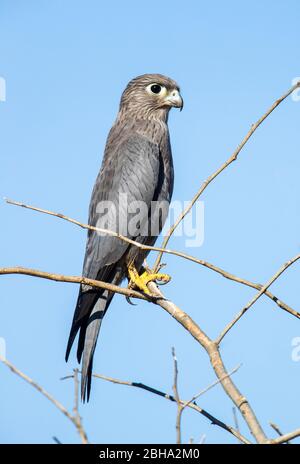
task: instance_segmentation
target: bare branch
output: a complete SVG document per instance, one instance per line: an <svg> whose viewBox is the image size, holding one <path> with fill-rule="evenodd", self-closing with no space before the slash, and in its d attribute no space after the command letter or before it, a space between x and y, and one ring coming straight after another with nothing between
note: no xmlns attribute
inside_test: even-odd
<svg viewBox="0 0 300 464"><path fill-rule="evenodd" d="M81 223L64 215L10 200L5 200L9 203L60 218L84 228L111 235L141 249L157 251L158 255L153 269L157 270L164 253L171 254L191 261L213 270L226 278L259 290L258 292L225 328L215 342L210 339L191 317L172 302L166 299L161 292L153 282L148 284L152 295L149 297L139 292L88 278L49 273L37 270L18 267L0 268L0 275L9 274L20 274L29 275L56 281L84 284L92 287L101 288L130 297L140 298L149 301L161 307L186 329L204 349L209 357L211 365L217 377L215 382L190 400L186 402L180 399L178 391L178 368L175 350L172 351L174 362L174 397L141 384L126 382L94 374L94 377L99 377L112 382L142 388L177 403L177 417L176 421L177 443L181 443L181 417L185 406L196 410L224 429L230 432L244 443L248 441L236 430L219 421L198 406L194 400L210 388L219 383L221 384L225 392L239 410L244 418L250 431L258 443L267 443L274 444L285 443L300 435L300 428L283 436L277 426L270 424L281 436L275 439L269 440L266 436L259 422L246 397L241 394L232 379L223 362L219 349L219 345L223 338L239 320L259 299L264 294L273 300L280 307L300 319L300 314L275 297L268 289L281 275L289 267L300 258L300 253L283 265L265 285L257 284L237 277L207 262L181 252L167 249L166 247L174 231L189 212L210 183L238 158L241 151L253 134L264 121L295 89L300 87L300 82L298 82L275 102L257 122L253 124L244 138L230 157L212 174L205 180L188 206L177 219L164 238L162 247L155 247L144 245L112 231L101 229ZM74 378L74 406L72 414L60 403L35 382L6 360L0 357L0 361L4 363L9 369L35 388L62 412L75 426L81 438L82 443L89 443L82 425L78 406L78 370L74 370L73 376L67 376Z"/></svg>
<svg viewBox="0 0 300 464"><path fill-rule="evenodd" d="M211 182L223 171L233 162L237 159L239 154L248 141L257 129L270 114L292 93L298 88L300 87L300 81L299 81L277 100L273 104L266 112L256 123L252 125L250 129L242 141L238 146L231 156L212 174L205 180L198 191L193 198L190 203L185 209L179 216L175 222L169 230L163 240L162 248L166 248L171 236L180 223L190 211L196 202ZM156 260L154 268L155 270L158 269L162 256L163 252L160 252Z"/></svg>
<svg viewBox="0 0 300 464"><path fill-rule="evenodd" d="M36 382L29 377L14 366L14 365L4 358L0 356L0 361L5 365L15 374L24 380L43 395L45 397L63 414L73 423L77 430L81 438L82 444L88 444L88 439L85 431L82 425L81 420L78 421L77 415L73 415L58 401L52 396L42 387Z"/></svg>
<svg viewBox="0 0 300 464"><path fill-rule="evenodd" d="M152 281L149 285L151 293L162 299L156 299L155 303L160 306L165 310L186 329L205 350L209 356L211 364L224 390L242 414L251 432L258 443L265 443L267 438L250 405L246 397L241 394L229 376L221 357L217 344L209 338L199 326L193 321L191 317L183 311L171 301L164 298L161 292Z"/></svg>
<svg viewBox="0 0 300 464"><path fill-rule="evenodd" d="M189 331L194 338L205 348L210 357L212 365L219 379L221 379L228 374L223 363L218 350L217 344L212 341L197 325L191 318L174 304L164 298L154 283L150 283L149 287L156 298L152 298L153 302L159 305L168 312ZM108 288L113 291L131 296L135 296L139 298L148 299L145 296L132 290L125 289L102 282L85 279L81 277L67 277L56 274L50 274L40 271L30 270L22 268L8 268L4 269L0 269L0 274L18 273L36 276L53 280L80 283L102 288ZM251 431L258 442L264 442L266 438L257 419L248 402L240 393L233 383L230 378L224 378L221 382L223 387L234 403L241 411ZM285 269L297 258L295 258L285 265ZM263 289L268 287L266 285L258 292L263 294Z"/></svg>
<svg viewBox="0 0 300 464"><path fill-rule="evenodd" d="M275 439L271 440L268 441L269 444L277 444L288 443L289 441L294 439L300 436L300 428L294 431L283 435Z"/></svg>
<svg viewBox="0 0 300 464"><path fill-rule="evenodd" d="M38 270L28 268L18 267L11 267L7 268L0 268L0 275L17 274L27 275L41 278L54 281L61 282L83 284L93 287L98 288L103 288L119 294L127 296L133 298L133 297L145 300L152 301L153 298L137 291L121 287L108 283L101 281L90 279L83 277L72 276L68 276L60 274L50 273Z"/></svg>
<svg viewBox="0 0 300 464"><path fill-rule="evenodd" d="M8 199L4 200L9 204L14 205L59 218L85 229L96 231L100 233L104 233L116 237L141 249L152 251L156 251L176 256L190 261L212 270L217 273L228 279L247 286L260 290L263 286L260 284L249 281L241 278L224 270L217 266L206 261L180 251L157 247L144 245L139 243L113 231L107 229L103 229L88 225L80 222L63 214L51 211ZM264 293L282 309L294 316L300 319L300 313L293 309L270 292L267 291Z"/></svg>
<svg viewBox="0 0 300 464"><path fill-rule="evenodd" d="M188 404L185 404L189 402L183 400L179 400L181 404L196 411L202 415L210 421L212 425L216 425L226 431L230 433L242 442L246 444L251 444L251 442L232 427L228 425L221 421L211 414L202 408L194 402ZM174 396L140 382L126 381L95 373L91 375L95 378L107 381L116 384L125 386L129 386L141 389L149 392L176 403L176 400ZM67 375L69 376L64 376L61 380L71 379L75 375Z"/></svg>
<svg viewBox="0 0 300 464"><path fill-rule="evenodd" d="M174 364L174 380L173 387L174 397L177 404L176 428L176 442L177 444L181 444L181 420L183 409L184 408L181 401L180 400L178 389L178 363L175 351L175 350L174 346L172 349L172 353Z"/></svg>
<svg viewBox="0 0 300 464"><path fill-rule="evenodd" d="M190 332L191 335L202 345L209 355L211 360L212 365L219 379L226 376L228 374L220 356L217 345L209 338L191 318L174 304L164 298L162 294L154 283L148 283L152 294L156 296L156 299L151 297L153 302L157 304L167 311L173 317ZM5 268L0 270L0 274L9 274L16 273L30 275L57 281L71 282L76 283L83 283L94 287L107 288L112 291L133 297L148 299L147 297L135 291L126 289L99 281L77 277L68 277L57 274L51 274L39 271L21 268ZM248 402L241 394L232 382L230 378L224 378L221 383L226 392L242 413L251 431L258 442L263 442L266 438Z"/></svg>
<svg viewBox="0 0 300 464"><path fill-rule="evenodd" d="M225 336L238 321L254 304L272 284L295 262L300 259L300 254L297 255L284 264L261 289L247 304L236 316L225 328L215 342L219 345L222 340Z"/></svg>
<svg viewBox="0 0 300 464"><path fill-rule="evenodd" d="M283 436L283 434L277 424L273 423L274 422L269 422L270 426L274 429L279 436ZM285 442L288 444L289 444L289 441Z"/></svg>
<svg viewBox="0 0 300 464"><path fill-rule="evenodd" d="M79 388L78 369L73 369L74 375L73 374L74 381L74 400L73 415L74 421L78 430L84 437L85 433L84 428L83 429L82 419L79 413Z"/></svg>
<svg viewBox="0 0 300 464"><path fill-rule="evenodd" d="M203 266L208 268L220 274L225 278L255 289L260 290L263 288L263 285L259 283L255 283L245 279L241 278L222 269L206 261L202 261L202 263L198 262ZM263 293L267 296L274 302L282 309L299 319L300 319L300 313L296 311L281 300L276 296L267 290Z"/></svg>

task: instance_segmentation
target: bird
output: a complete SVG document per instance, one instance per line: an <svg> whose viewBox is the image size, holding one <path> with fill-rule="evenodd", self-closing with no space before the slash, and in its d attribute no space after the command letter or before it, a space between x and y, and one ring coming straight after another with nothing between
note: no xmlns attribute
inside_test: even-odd
<svg viewBox="0 0 300 464"><path fill-rule="evenodd" d="M174 171L168 124L168 117L171 107L183 109L183 101L178 84L171 78L158 74L144 74L131 80L123 91L116 119L108 135L101 167L95 182L91 197L89 209L89 225L121 234L141 244L153 246L164 225L173 193ZM151 281L169 282L170 276L143 267L143 263L149 252L112 235L89 229L87 239L82 276L119 286L124 279L128 278L128 286L149 294L147 284ZM93 359L98 336L103 317L111 303L114 293L106 289L101 289L81 284L67 345L65 358L67 362L71 349L78 332L77 360L81 365L81 397L83 402L90 399ZM138 211L130 206L139 205Z"/></svg>

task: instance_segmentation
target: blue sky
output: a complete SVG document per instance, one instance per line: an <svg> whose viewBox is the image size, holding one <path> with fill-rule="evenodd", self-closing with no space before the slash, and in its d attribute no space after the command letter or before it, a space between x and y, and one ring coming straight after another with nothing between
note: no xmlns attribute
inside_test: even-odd
<svg viewBox="0 0 300 464"><path fill-rule="evenodd" d="M293 78L299 76L299 23L300 5L298 0L241 2L172 1L144 3L137 1L1 1L0 5L0 74L7 82L6 102L0 102L0 195L64 213L81 221L86 221L90 193L100 165L107 133L115 118L121 92L131 77L148 72L157 72L171 76L180 83L185 103L184 112L172 111L169 122L175 166L174 200L190 200L205 178L227 159L248 130L277 97L290 87ZM170 247L188 252L252 281L265 282L287 260L300 251L299 180L300 158L299 118L300 102L289 97L256 133L239 157L205 192L205 240L201 247L186 250L184 238L173 238ZM173 380L171 347L175 345L179 363L179 386L182 397L188 399L215 379L206 354L180 326L159 308L143 302L132 308L121 296L116 296L103 324L94 363L94 371L126 380L140 381L170 393ZM250 401L266 432L274 437L267 421L276 422L284 432L299 427L300 363L292 360L292 339L300 335L300 323L263 296L224 340L221 347L228 370L243 364L233 379ZM51 282L24 276L2 276L0 280L0 336L6 339L8 359L41 384L70 409L73 403L73 385L59 380L76 366L74 353L68 365L64 361L64 353L78 289L76 285ZM142 391L94 380L91 402L80 409L90 441L100 443L174 443L176 408L171 403ZM56 219L7 205L2 201L0 205L1 230L0 253L2 266L20 265L65 274L80 275L85 245L85 231ZM173 281L164 288L165 294L192 316L210 336L215 337L253 295L255 291L226 280L203 267L169 256L164 259ZM78 443L77 434L67 420L44 398L1 365L0 370L0 443L52 443L54 434L64 443ZM193 411L185 411L183 419L183 440L196 439L205 434L207 443L232 443L236 440ZM295 264L273 287L271 291L299 311L299 264ZM232 404L218 385L201 398L200 405L223 421L233 424ZM241 418L241 431L249 436Z"/></svg>

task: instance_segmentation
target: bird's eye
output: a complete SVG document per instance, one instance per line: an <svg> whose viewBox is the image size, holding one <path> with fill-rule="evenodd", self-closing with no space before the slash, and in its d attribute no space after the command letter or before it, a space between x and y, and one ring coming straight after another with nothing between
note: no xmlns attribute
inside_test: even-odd
<svg viewBox="0 0 300 464"><path fill-rule="evenodd" d="M161 92L162 88L159 84L154 84L152 85L151 85L150 89L152 93L157 94L159 94Z"/></svg>
<svg viewBox="0 0 300 464"><path fill-rule="evenodd" d="M167 91L166 87L160 84L154 83L150 84L146 87L146 89L147 93L153 96L155 95L160 97L164 97L166 95Z"/></svg>

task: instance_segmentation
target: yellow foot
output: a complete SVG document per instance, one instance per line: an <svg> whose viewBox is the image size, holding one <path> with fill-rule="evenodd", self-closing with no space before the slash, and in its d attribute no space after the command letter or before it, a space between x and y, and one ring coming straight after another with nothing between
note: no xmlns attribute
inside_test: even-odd
<svg viewBox="0 0 300 464"><path fill-rule="evenodd" d="M146 294L150 295L151 293L148 288L147 285L149 282L156 281L167 283L172 279L168 274L158 273L153 273L149 270L145 270L140 276L133 263L128 266L128 272L130 280L129 283L128 288L136 287L142 291Z"/></svg>

